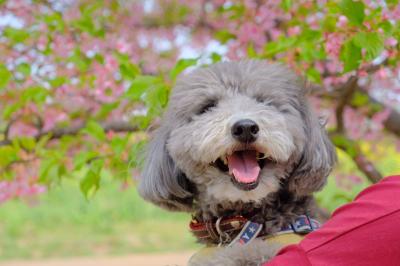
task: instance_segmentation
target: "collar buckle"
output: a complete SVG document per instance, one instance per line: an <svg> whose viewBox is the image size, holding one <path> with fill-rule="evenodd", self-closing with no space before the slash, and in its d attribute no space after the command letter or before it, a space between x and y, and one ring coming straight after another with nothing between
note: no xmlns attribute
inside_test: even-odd
<svg viewBox="0 0 400 266"><path fill-rule="evenodd" d="M218 246L220 246L227 243L231 242L231 238L229 234L223 231L220 226L221 221L223 218L224 217L219 217L215 223L215 226L217 231L219 235L219 241Z"/></svg>

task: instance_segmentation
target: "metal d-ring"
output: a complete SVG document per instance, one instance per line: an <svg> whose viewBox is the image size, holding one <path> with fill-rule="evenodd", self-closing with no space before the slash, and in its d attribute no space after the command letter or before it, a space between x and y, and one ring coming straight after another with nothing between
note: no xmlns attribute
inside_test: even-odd
<svg viewBox="0 0 400 266"><path fill-rule="evenodd" d="M220 245L227 243L231 241L231 239L228 233L222 231L222 229L220 227L220 223L223 217L219 217L215 223L216 229L219 235L219 242L218 246L222 246Z"/></svg>

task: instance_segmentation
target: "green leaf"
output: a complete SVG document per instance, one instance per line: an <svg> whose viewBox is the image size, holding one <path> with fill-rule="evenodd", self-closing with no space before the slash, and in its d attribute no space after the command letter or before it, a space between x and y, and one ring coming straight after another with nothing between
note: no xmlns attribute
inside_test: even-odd
<svg viewBox="0 0 400 266"><path fill-rule="evenodd" d="M357 91L356 91L352 99L351 104L353 106L358 107L367 106L370 100L368 96L369 95L365 93L361 93Z"/></svg>
<svg viewBox="0 0 400 266"><path fill-rule="evenodd" d="M380 22L378 26L383 29L384 32L386 36L391 35L393 31L393 27L391 23L387 20Z"/></svg>
<svg viewBox="0 0 400 266"><path fill-rule="evenodd" d="M86 198L88 198L94 194L99 188L100 187L101 173L104 164L104 160L99 159L92 162L86 174L80 183L80 188Z"/></svg>
<svg viewBox="0 0 400 266"><path fill-rule="evenodd" d="M130 150L129 155L129 169L141 167L143 163L144 155L143 157L143 152L145 149L146 143L147 142L143 140L133 144Z"/></svg>
<svg viewBox="0 0 400 266"><path fill-rule="evenodd" d="M91 63L91 61L87 58L85 54L82 53L79 49L80 48L76 48L73 52L73 53L68 59L68 61L72 62L81 72L86 72L88 69Z"/></svg>
<svg viewBox="0 0 400 266"><path fill-rule="evenodd" d="M26 76L30 75L31 71L30 65L26 63L22 63L20 64L16 67L16 70L21 73L25 76Z"/></svg>
<svg viewBox="0 0 400 266"><path fill-rule="evenodd" d="M129 134L126 135L128 136L122 137L113 137L110 144L113 150L116 155L120 155L122 152L126 150L126 148L129 138Z"/></svg>
<svg viewBox="0 0 400 266"><path fill-rule="evenodd" d="M229 11L230 14L229 19L232 20L238 20L242 18L246 11L245 5L241 4L234 4L229 7L226 8L226 11Z"/></svg>
<svg viewBox="0 0 400 266"><path fill-rule="evenodd" d="M342 149L344 149L347 154L353 158L357 155L357 153L356 144L352 141L346 138L345 136L341 135L334 135L332 138L332 140L335 146L339 147Z"/></svg>
<svg viewBox="0 0 400 266"><path fill-rule="evenodd" d="M18 102L17 103L11 104L9 104L4 107L2 115L4 119L10 119L13 113L14 113L21 108L22 104Z"/></svg>
<svg viewBox="0 0 400 266"><path fill-rule="evenodd" d="M221 31L217 31L214 35L215 38L223 44L224 44L230 40L235 38L235 35L231 33L227 30L219 30Z"/></svg>
<svg viewBox="0 0 400 266"><path fill-rule="evenodd" d="M247 56L250 58L257 58L257 52L255 51L253 43L249 43L247 47Z"/></svg>
<svg viewBox="0 0 400 266"><path fill-rule="evenodd" d="M96 53L94 57L95 60L101 64L104 64L104 56L102 54L98 53Z"/></svg>
<svg viewBox="0 0 400 266"><path fill-rule="evenodd" d="M86 133L90 135L96 139L100 141L104 141L106 137L104 130L100 124L95 121L91 120L86 124L86 127L80 132L85 133Z"/></svg>
<svg viewBox="0 0 400 266"><path fill-rule="evenodd" d="M18 160L19 158L18 154L18 150L15 147L11 146L3 146L1 147L0 148L0 155L1 153L0 160L0 165L1 167L5 167L12 162Z"/></svg>
<svg viewBox="0 0 400 266"><path fill-rule="evenodd" d="M13 145L15 145L29 151L33 151L36 145L36 142L34 138L32 137L20 137L13 139Z"/></svg>
<svg viewBox="0 0 400 266"><path fill-rule="evenodd" d="M23 42L30 37L30 36L29 32L23 29L17 29L10 27L8 27L4 29L3 35L9 39L12 43L21 43Z"/></svg>
<svg viewBox="0 0 400 266"><path fill-rule="evenodd" d="M347 0L342 0L339 6L343 14L348 18L350 22L356 25L361 26L364 20L365 15L364 10L364 6L363 2L359 1Z"/></svg>
<svg viewBox="0 0 400 266"><path fill-rule="evenodd" d="M39 174L39 182L49 184L53 180L59 177L58 175L59 161L56 159L52 158L48 158L46 159L42 159L40 163Z"/></svg>
<svg viewBox="0 0 400 266"><path fill-rule="evenodd" d="M34 102L39 104L45 102L46 98L49 94L49 91L46 89L42 87L38 86L33 86L35 87L29 87L24 90L21 95L21 100L23 100L23 102Z"/></svg>
<svg viewBox="0 0 400 266"><path fill-rule="evenodd" d="M12 77L12 76L11 72L7 69L5 65L1 64L0 65L0 90L5 89L7 86Z"/></svg>
<svg viewBox="0 0 400 266"><path fill-rule="evenodd" d="M54 88L58 88L59 87L67 82L67 78L63 76L58 76L53 79L49 80L50 85Z"/></svg>
<svg viewBox="0 0 400 266"><path fill-rule="evenodd" d="M43 136L37 141L36 146L36 150L40 150L39 151L45 148L46 145L51 138L51 134L47 134Z"/></svg>
<svg viewBox="0 0 400 266"><path fill-rule="evenodd" d="M119 69L121 74L124 79L131 80L135 78L136 76L140 74L140 69L137 65L133 64L129 56L129 55L116 52L114 54L119 64Z"/></svg>
<svg viewBox="0 0 400 266"><path fill-rule="evenodd" d="M309 68L306 73L308 79L314 83L321 83L321 73L315 68Z"/></svg>
<svg viewBox="0 0 400 266"><path fill-rule="evenodd" d="M163 106L164 108L166 104L168 99L168 88L163 84L158 84L158 85L151 87L146 93L144 99L145 97L145 103L149 110L148 111L150 116L152 115L154 116L158 115L162 112Z"/></svg>
<svg viewBox="0 0 400 266"><path fill-rule="evenodd" d="M145 129L148 128L151 123L153 118L154 118L153 115L155 112L152 113L148 112L147 111L145 115L137 115L133 117L132 116L131 122L136 125L139 126L137 127L143 130L147 130Z"/></svg>
<svg viewBox="0 0 400 266"><path fill-rule="evenodd" d="M319 45L315 45L315 41L304 41L301 43L297 45L300 50L298 57L299 55L299 60L312 63L318 60L322 60L326 59L326 53L324 47Z"/></svg>
<svg viewBox="0 0 400 266"><path fill-rule="evenodd" d="M214 63L218 62L222 60L222 56L215 52L214 51L211 55L211 59L213 63Z"/></svg>
<svg viewBox="0 0 400 266"><path fill-rule="evenodd" d="M197 64L198 58L191 58L189 59L179 59L179 61L175 64L174 68L170 71L169 75L172 80L175 80L176 78L182 71L191 66L193 66Z"/></svg>
<svg viewBox="0 0 400 266"><path fill-rule="evenodd" d="M102 105L99 111L96 115L97 118L103 118L103 119L107 117L110 113L111 112L115 109L120 105L120 102L118 101L116 102L110 103L106 103Z"/></svg>
<svg viewBox="0 0 400 266"><path fill-rule="evenodd" d="M140 72L139 68L135 65L131 63L127 64L120 64L119 68L120 70L120 72L123 78L128 79L128 80L133 78L140 73Z"/></svg>
<svg viewBox="0 0 400 266"><path fill-rule="evenodd" d="M399 3L399 0L386 0L385 2L391 5L395 5Z"/></svg>
<svg viewBox="0 0 400 266"><path fill-rule="evenodd" d="M354 37L354 44L358 46L360 48L362 48L366 50L366 60L372 60L379 56L382 51L384 47L384 45L383 38L376 32L358 32Z"/></svg>
<svg viewBox="0 0 400 266"><path fill-rule="evenodd" d="M160 84L160 80L158 77L146 75L142 75L144 76L137 76L133 81L131 85L128 89L125 94L125 97L132 100L136 101L140 100L145 91L156 84Z"/></svg>
<svg viewBox="0 0 400 266"><path fill-rule="evenodd" d="M79 170L84 166L90 161L99 156L99 154L95 151L82 151L74 156L73 163L74 167L72 168L75 170Z"/></svg>
<svg viewBox="0 0 400 266"><path fill-rule="evenodd" d="M340 59L344 64L344 72L348 72L352 70L357 69L361 62L361 48L355 45L352 39L343 44L340 53Z"/></svg>
<svg viewBox="0 0 400 266"><path fill-rule="evenodd" d="M279 39L275 41L269 42L264 46L264 52L266 57L272 57L279 53L283 52L295 46L297 42L297 38L291 37L280 37Z"/></svg>
<svg viewBox="0 0 400 266"><path fill-rule="evenodd" d="M293 1L291 0L282 0L281 2L281 6L285 11L289 11L289 10L293 4Z"/></svg>
<svg viewBox="0 0 400 266"><path fill-rule="evenodd" d="M57 30L61 32L63 32L65 27L65 23L62 17L62 14L58 12L52 12L52 13L48 15L44 15L42 19L47 24L48 28L52 31Z"/></svg>
<svg viewBox="0 0 400 266"><path fill-rule="evenodd" d="M85 15L87 16L83 16L77 20L76 20L71 24L74 26L78 29L84 32L88 33L93 36L97 36L97 32L95 26L95 25L91 16Z"/></svg>

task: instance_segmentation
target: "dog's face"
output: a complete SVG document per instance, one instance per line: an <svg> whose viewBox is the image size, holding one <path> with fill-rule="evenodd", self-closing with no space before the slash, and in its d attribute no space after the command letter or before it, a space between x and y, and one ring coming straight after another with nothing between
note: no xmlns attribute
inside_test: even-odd
<svg viewBox="0 0 400 266"><path fill-rule="evenodd" d="M199 69L181 78L174 89L170 98L170 103L162 124L151 145L140 189L142 196L167 208L190 209L194 191L189 189L189 183L206 200L216 203L226 201L257 202L267 197L270 193L278 191L283 182L290 182L288 188L298 194L308 194L321 187L335 160L334 150L314 115L310 112L301 84L295 76L284 67L269 64L259 61L220 63L204 69Z"/></svg>

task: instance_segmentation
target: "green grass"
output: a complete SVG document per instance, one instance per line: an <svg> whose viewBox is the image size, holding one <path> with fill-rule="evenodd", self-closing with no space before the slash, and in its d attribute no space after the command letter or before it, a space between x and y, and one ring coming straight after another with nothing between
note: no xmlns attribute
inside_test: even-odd
<svg viewBox="0 0 400 266"><path fill-rule="evenodd" d="M187 214L166 212L143 201L133 187L121 191L117 182L107 181L102 184L101 188L91 200L86 200L80 191L77 183L67 180L61 186L53 188L47 193L39 197L38 202L32 206L23 201L10 201L0 206L0 260L55 257L129 254L134 253L188 250L196 248L195 240L188 231L188 224L191 217Z"/></svg>

